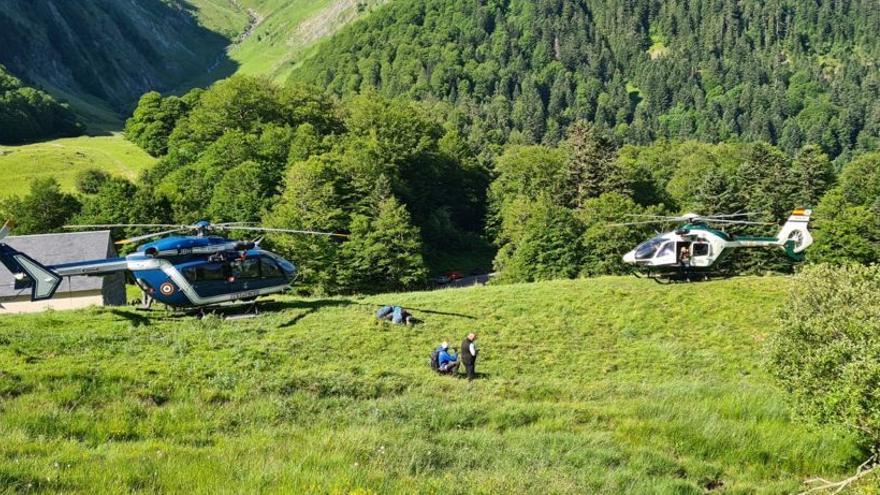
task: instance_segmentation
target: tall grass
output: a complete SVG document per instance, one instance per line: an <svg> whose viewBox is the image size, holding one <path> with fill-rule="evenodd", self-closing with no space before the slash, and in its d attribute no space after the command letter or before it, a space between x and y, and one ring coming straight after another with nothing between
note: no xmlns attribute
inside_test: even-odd
<svg viewBox="0 0 880 495"><path fill-rule="evenodd" d="M796 490L807 475L837 476L851 469L862 456L853 438L833 428L814 429L792 422L784 400L763 369L763 341L773 329L775 309L783 302L787 278L755 278L665 287L637 279L598 279L353 298L310 299L281 298L259 319L239 321L197 320L168 313L103 310L0 318L0 492L138 492L439 493L786 493ZM427 354L443 338L457 344L468 331L479 332L481 378L475 382L433 375L427 368ZM425 322L412 328L374 322L374 308L387 303L404 304Z"/></svg>

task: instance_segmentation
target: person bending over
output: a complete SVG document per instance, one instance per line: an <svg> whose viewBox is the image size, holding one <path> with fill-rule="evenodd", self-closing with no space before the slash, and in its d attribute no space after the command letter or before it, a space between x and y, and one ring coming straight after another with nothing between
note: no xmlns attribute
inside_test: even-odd
<svg viewBox="0 0 880 495"><path fill-rule="evenodd" d="M449 344L445 341L441 343L441 348L438 359L439 365L439 371L443 373L454 373L457 371L459 364L458 357L454 349L452 353L449 352Z"/></svg>

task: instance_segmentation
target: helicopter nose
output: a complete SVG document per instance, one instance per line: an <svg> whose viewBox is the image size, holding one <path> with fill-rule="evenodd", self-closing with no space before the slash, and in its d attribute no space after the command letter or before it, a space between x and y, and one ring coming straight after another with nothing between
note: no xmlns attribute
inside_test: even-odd
<svg viewBox="0 0 880 495"><path fill-rule="evenodd" d="M296 266L292 263L286 260L279 260L279 264L287 277L290 279L296 278L297 271Z"/></svg>
<svg viewBox="0 0 880 495"><path fill-rule="evenodd" d="M625 254L622 258L622 259L624 263L633 264L636 262L635 256L635 252L634 250Z"/></svg>

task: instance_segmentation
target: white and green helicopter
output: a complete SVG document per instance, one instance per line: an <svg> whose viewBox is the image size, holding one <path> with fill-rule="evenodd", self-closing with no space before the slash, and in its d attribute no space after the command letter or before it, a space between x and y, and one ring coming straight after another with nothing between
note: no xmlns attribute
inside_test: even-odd
<svg viewBox="0 0 880 495"><path fill-rule="evenodd" d="M623 256L623 262L630 265L651 278L673 280L689 280L709 277L713 271L713 267L733 250L739 248L753 248L776 247L783 249L786 255L794 261L803 261L804 252L814 241L807 227L812 213L810 209L795 209L775 237L743 236L730 234L721 229L734 225L769 225L765 223L746 220L752 213L703 216L691 213L676 217L668 217L652 215L636 215L650 219L641 221L618 224L613 226L658 224L675 222L682 224L673 231L661 234L640 244Z"/></svg>

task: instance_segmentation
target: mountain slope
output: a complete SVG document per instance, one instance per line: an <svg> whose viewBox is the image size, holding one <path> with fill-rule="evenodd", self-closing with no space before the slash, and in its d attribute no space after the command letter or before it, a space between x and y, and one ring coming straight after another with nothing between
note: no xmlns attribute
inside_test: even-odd
<svg viewBox="0 0 880 495"><path fill-rule="evenodd" d="M389 0L86 0L79 2L56 0L8 0L0 3L0 42L5 47L0 53L0 64L5 64L13 74L71 104L94 131L119 129L121 122L142 94L148 91L179 92L195 86L206 86L237 71L284 79L315 43Z"/></svg>
<svg viewBox="0 0 880 495"><path fill-rule="evenodd" d="M0 3L0 43L4 48L0 53L0 61L14 74L70 102L89 121L101 124L118 123L119 116L127 112L140 95L152 89L169 90L179 86L196 75L211 72L216 79L230 74L235 65L225 57L226 38L200 26L192 15L177 4L159 1L115 0L88 0L73 2L54 0L9 0Z"/></svg>
<svg viewBox="0 0 880 495"><path fill-rule="evenodd" d="M785 301L789 279L769 277L669 286L628 278L609 278L376 296L367 298L298 299L283 297L257 320L227 321L118 309L0 318L0 480L14 491L84 492L97 485L110 492L133 491L177 492L196 486L205 492L362 493L703 493L713 490L735 493L793 493L807 476L838 477L856 467L862 455L851 437L838 430L792 423L783 396L763 370L762 343L774 327L774 310ZM428 353L444 338L456 346L468 331L478 332L480 378L473 383L433 374L426 366ZM425 322L413 328L376 323L373 314L378 305L399 302Z"/></svg>
<svg viewBox="0 0 880 495"><path fill-rule="evenodd" d="M28 86L7 72L6 68L0 65L0 144L16 144L54 137L79 135L83 130L69 106L59 102L44 92Z"/></svg>
<svg viewBox="0 0 880 495"><path fill-rule="evenodd" d="M521 0L477 2L462 0L401 0L350 26L324 44L292 79L317 84L341 95L373 87L388 95L404 95L433 101L439 99L454 105L456 118L465 121L478 144L500 144L506 142L557 142L574 119L587 119L613 130L620 139L641 144L659 138L717 140L740 138L773 142L792 152L808 142L819 144L832 156L879 147L880 121L880 44L874 34L880 30L880 12L873 1L831 2L708 0L665 2L654 0Z"/></svg>

